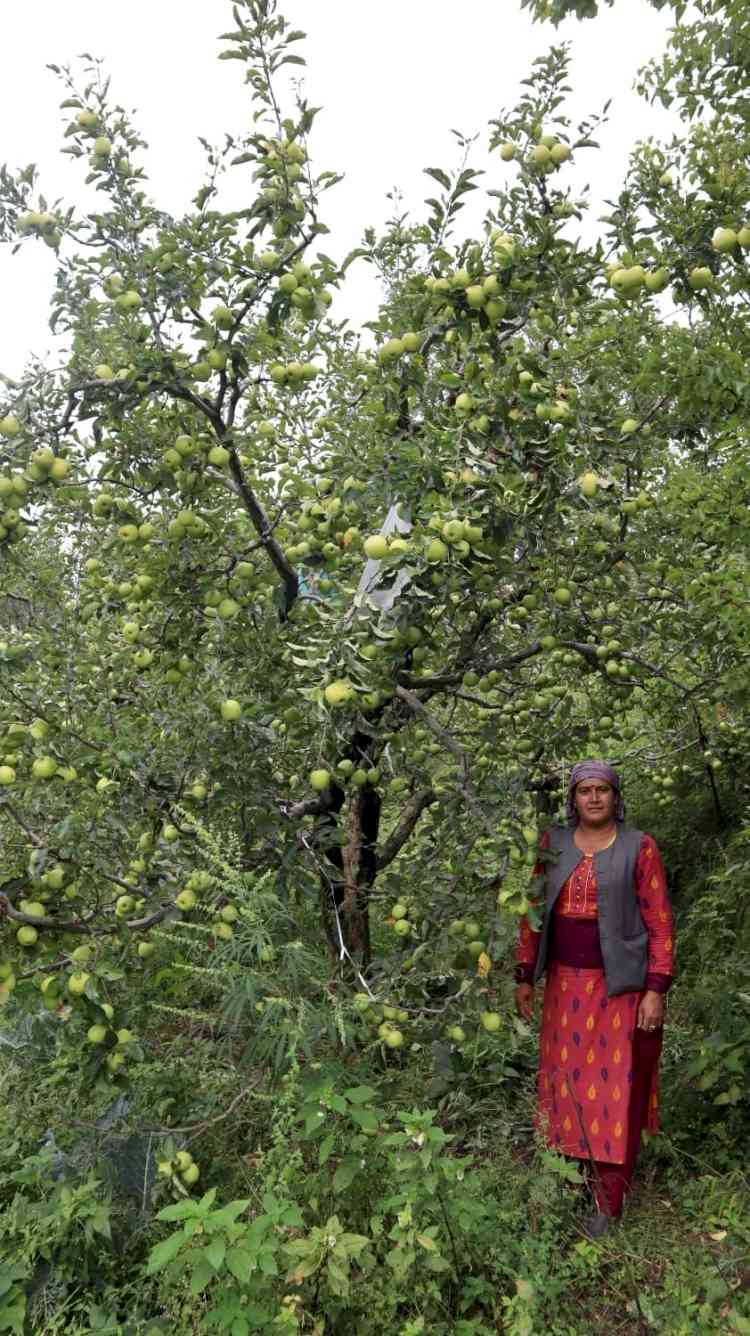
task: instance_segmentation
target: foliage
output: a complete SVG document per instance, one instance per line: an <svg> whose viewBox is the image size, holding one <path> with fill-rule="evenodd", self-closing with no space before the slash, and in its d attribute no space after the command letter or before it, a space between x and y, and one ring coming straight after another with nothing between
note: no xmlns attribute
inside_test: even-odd
<svg viewBox="0 0 750 1336"><path fill-rule="evenodd" d="M344 259L325 254L324 198L337 173L312 167L315 109L289 83L304 57L273 0L240 0L222 52L248 85L252 128L206 149L206 173L184 218L160 208L139 161L143 142L95 61L63 70L66 151L96 200L87 209L47 200L34 167L0 173L0 239L13 246L49 245L57 259L51 319L67 347L58 367L33 364L0 401L0 827L3 837L2 1048L9 1089L25 1091L24 1129L1 1170L8 1263L0 1287L6 1329L24 1331L44 1304L45 1329L275 1331L513 1332L576 1331L581 1291L590 1298L592 1330L613 1328L595 1303L610 1259L634 1320L681 1330L744 1329L740 1250L746 1239L735 1147L747 1132L748 962L743 950L747 786L748 204L745 6L705 0L639 77L643 94L680 110L683 131L670 145L636 144L626 180L588 245L580 227L589 202L566 185L567 163L594 155L604 112L571 123L566 46L536 60L515 107L499 109L488 130L498 169L484 184L462 139L458 165L427 167L431 193L419 218L396 214ZM532 1144L533 1032L511 1013L508 963L543 823L558 812L571 763L595 751L623 767L634 821L657 834L673 873L683 961L665 1051L666 1135L649 1147L649 1162L713 1258L689 1175L715 1197L708 1238L733 1248L721 1280L691 1271L678 1240L669 1279L577 1238L578 1171ZM384 283L382 304L361 333L335 319L334 295L355 263L373 264ZM464 204L487 184L478 235L462 234ZM72 1096L88 1117L85 1134L59 1112ZM534 5L535 17L563 18L571 5Z"/></svg>

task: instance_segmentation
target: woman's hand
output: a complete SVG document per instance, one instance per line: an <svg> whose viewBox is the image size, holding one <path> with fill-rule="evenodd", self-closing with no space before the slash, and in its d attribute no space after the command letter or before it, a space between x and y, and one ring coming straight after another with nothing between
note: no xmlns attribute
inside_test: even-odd
<svg viewBox="0 0 750 1336"><path fill-rule="evenodd" d="M664 1013L664 995L650 990L645 992L639 1004L637 1018L637 1027L647 1031L659 1029L663 1025Z"/></svg>
<svg viewBox="0 0 750 1336"><path fill-rule="evenodd" d="M522 983L516 986L515 995L516 1009L519 1016L528 1021L533 1020L534 1008L534 985L527 983Z"/></svg>

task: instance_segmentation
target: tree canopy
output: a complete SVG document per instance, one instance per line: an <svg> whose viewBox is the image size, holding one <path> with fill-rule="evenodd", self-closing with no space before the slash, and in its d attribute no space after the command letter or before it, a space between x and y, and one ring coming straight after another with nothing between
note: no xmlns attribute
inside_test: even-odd
<svg viewBox="0 0 750 1336"><path fill-rule="evenodd" d="M734 802L721 770L746 738L750 230L745 6L705 1L639 78L643 94L680 110L682 131L670 144L634 144L625 181L590 243L581 237L589 201L567 185L568 164L597 154L598 111L576 125L567 114L568 47L558 45L534 63L520 99L488 127L497 169L485 178L471 166L426 168L430 194L419 217L397 215L345 257L326 254L325 197L338 178L313 160L316 109L288 87L305 35L289 28L274 0L237 0L221 54L247 83L253 128L206 149L206 172L184 217L163 210L141 164L143 141L96 62L60 69L66 155L99 197L96 209L47 199L35 168L0 173L0 238L6 245L52 247L57 264L50 319L69 349L60 366L34 364L0 395L0 825L5 853L0 898L5 920L0 997L31 1015L43 1005L62 1022L60 1045L95 1087L126 1087L150 1045L150 1028L128 1029L136 996L191 1002L176 984L180 968L225 972L252 1007L248 1049L283 1070L327 1035L351 1051L428 1045L437 1033L494 1030L494 985L519 914L535 912L528 887L541 825L559 810L571 764L589 753L612 758L653 811L705 789L719 822ZM361 332L331 316L332 298L354 264L374 265L383 281L383 303ZM594 17L597 4L535 2L534 18ZM487 198L482 229L465 238L460 210L474 191ZM244 183L245 208L223 207L223 182L233 173ZM286 987L302 1008L292 1025Z"/></svg>

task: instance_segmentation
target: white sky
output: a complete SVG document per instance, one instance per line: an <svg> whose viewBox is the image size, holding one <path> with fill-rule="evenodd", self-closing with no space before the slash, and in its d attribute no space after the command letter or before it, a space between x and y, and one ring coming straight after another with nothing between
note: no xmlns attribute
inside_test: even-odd
<svg viewBox="0 0 750 1336"><path fill-rule="evenodd" d="M578 189L591 180L596 202L613 196L624 177L630 146L650 133L668 140L675 120L637 98L631 88L637 68L663 49L669 20L643 0L621 0L595 22L569 23L557 30L533 25L514 0L388 0L281 0L281 9L293 26L307 31L309 40L293 48L306 56L305 91L311 103L324 107L313 132L312 151L317 169L345 172L345 181L328 194L322 215L333 231L320 245L338 259L359 242L365 225L381 225L391 212L386 193L396 185L414 209L435 187L422 168L457 164L457 147L451 129L481 136L471 165L487 168L484 185L501 186L516 170L486 153L488 120L515 102L533 58L568 37L573 41L572 97L564 109L576 122L611 98L610 123L600 137L604 152L583 152L577 165L562 169ZM111 99L137 111L136 124L150 144L146 160L152 194L162 208L181 213L203 178L203 153L196 136L219 142L225 131L240 133L249 125L249 98L239 61L218 62L218 34L233 27L230 0L131 0L119 6L92 0L37 0L30 5L5 4L0 24L4 66L0 89L1 158L12 168L37 162L46 199L81 200L84 165L60 154L64 124L57 106L65 93L45 64L73 62L83 50L103 58L112 77ZM53 346L46 319L54 265L53 255L39 242L11 257L10 247L0 248L0 371L17 376L31 352L43 354ZM349 271L349 281L333 312L358 323L375 315L378 295L369 266L359 265Z"/></svg>

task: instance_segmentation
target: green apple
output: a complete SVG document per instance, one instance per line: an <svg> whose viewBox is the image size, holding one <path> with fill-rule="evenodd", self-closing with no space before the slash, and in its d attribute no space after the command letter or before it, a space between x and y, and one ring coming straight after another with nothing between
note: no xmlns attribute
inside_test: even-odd
<svg viewBox="0 0 750 1336"><path fill-rule="evenodd" d="M555 602L561 606L568 606L572 600L571 590L564 586L559 586L554 592L553 597Z"/></svg>
<svg viewBox="0 0 750 1336"><path fill-rule="evenodd" d="M233 311L225 305L218 305L212 312L212 319L217 328L230 329L234 322L235 317Z"/></svg>
<svg viewBox="0 0 750 1336"><path fill-rule="evenodd" d="M242 707L239 701L232 699L227 699L222 702L221 707L221 714L224 721L229 722L235 721L240 718L242 711Z"/></svg>
<svg viewBox="0 0 750 1336"><path fill-rule="evenodd" d="M218 468L225 468L230 458L230 452L223 446L219 445L215 445L208 451L208 462Z"/></svg>
<svg viewBox="0 0 750 1336"><path fill-rule="evenodd" d="M702 266L692 268L689 274L688 279L690 287L695 291L705 290L711 287L713 282L713 274L709 267Z"/></svg>
<svg viewBox="0 0 750 1336"><path fill-rule="evenodd" d="M37 929L30 925L24 925L19 927L16 933L16 939L21 946L30 946L35 944L38 939L38 933Z"/></svg>
<svg viewBox="0 0 750 1336"><path fill-rule="evenodd" d="M409 920L405 918L400 918L393 925L395 933L401 937L405 937L409 935L411 931L411 924Z"/></svg>
<svg viewBox="0 0 750 1336"><path fill-rule="evenodd" d="M550 162L551 158L550 148L545 144L540 143L534 146L529 156L530 165L537 168L543 168Z"/></svg>
<svg viewBox="0 0 750 1336"><path fill-rule="evenodd" d="M109 364L98 364L94 369L94 374L95 378L101 381L112 381L114 378L114 370Z"/></svg>
<svg viewBox="0 0 750 1336"><path fill-rule="evenodd" d="M590 498L596 495L598 484L598 479L596 474L590 470L580 475L577 481L578 485L583 495Z"/></svg>
<svg viewBox="0 0 750 1336"><path fill-rule="evenodd" d="M11 765L0 765L0 786L8 786L13 784L16 779L16 771Z"/></svg>
<svg viewBox="0 0 750 1336"><path fill-rule="evenodd" d="M33 761L32 768L32 777L46 780L51 778L57 773L57 763L55 759L49 756L43 756Z"/></svg>
<svg viewBox="0 0 750 1336"><path fill-rule="evenodd" d="M153 943L145 941L141 941L138 945L137 951L138 955L141 959L147 959L154 953L155 947Z"/></svg>
<svg viewBox="0 0 750 1336"><path fill-rule="evenodd" d="M571 155L571 150L569 146L562 142L558 141L550 147L550 158L553 163L558 166L567 161Z"/></svg>
<svg viewBox="0 0 750 1336"><path fill-rule="evenodd" d="M664 290L670 281L667 269L663 268L660 268L646 273L645 286L651 292L658 293Z"/></svg>
<svg viewBox="0 0 750 1336"><path fill-rule="evenodd" d="M352 697L354 693L353 689L349 683L343 680L335 680L326 686L323 693L325 699L328 704L334 707L347 703Z"/></svg>
<svg viewBox="0 0 750 1336"><path fill-rule="evenodd" d="M403 919L407 916L407 909L405 905L399 901L395 903L391 910L390 915L396 921Z"/></svg>
<svg viewBox="0 0 750 1336"><path fill-rule="evenodd" d="M379 560L383 558L387 555L389 548L388 540L383 534L377 534L369 537L364 540L363 546L366 556L371 559Z"/></svg>
<svg viewBox="0 0 750 1336"><path fill-rule="evenodd" d="M182 1181L187 1186L191 1186L197 1182L200 1173L199 1166L192 1162L181 1174Z"/></svg>
<svg viewBox="0 0 750 1336"><path fill-rule="evenodd" d="M634 433L638 427L638 423L636 419L632 418L628 418L623 421L620 430L620 435L629 435Z"/></svg>
<svg viewBox="0 0 750 1336"><path fill-rule="evenodd" d="M421 345L421 337L418 332L408 331L400 337L405 351L412 353L418 351Z"/></svg>
<svg viewBox="0 0 750 1336"><path fill-rule="evenodd" d="M320 768L311 771L309 775L309 782L312 789L318 792L324 792L330 787L331 779L331 773L326 769Z"/></svg>
<svg viewBox="0 0 750 1336"><path fill-rule="evenodd" d="M95 139L93 146L93 150L96 157L103 160L109 159L112 149L112 144L110 139L106 136L100 136Z"/></svg>
<svg viewBox="0 0 750 1336"><path fill-rule="evenodd" d="M463 414L467 414L473 411L476 405L474 397L469 392L463 392L456 397L455 404L456 411Z"/></svg>
<svg viewBox="0 0 750 1336"><path fill-rule="evenodd" d="M465 1032L461 1026L456 1025L448 1028L447 1035L454 1043L461 1043L465 1041L466 1037Z"/></svg>
<svg viewBox="0 0 750 1336"><path fill-rule="evenodd" d="M91 976L83 970L70 975L67 982L68 991L73 995L77 996L83 994Z"/></svg>
<svg viewBox="0 0 750 1336"><path fill-rule="evenodd" d="M750 249L750 226L744 225L737 231L737 239L739 246L743 249Z"/></svg>
<svg viewBox="0 0 750 1336"><path fill-rule="evenodd" d="M465 291L465 295L468 305L474 309L479 309L483 307L488 299L483 284L475 284L469 286Z"/></svg>
<svg viewBox="0 0 750 1336"><path fill-rule="evenodd" d="M97 1045L104 1043L107 1036L107 1027L100 1024L95 1024L90 1026L87 1032L87 1039L89 1043Z"/></svg>
<svg viewBox="0 0 750 1336"><path fill-rule="evenodd" d="M488 1012L483 1012L481 1016L481 1022L484 1029L490 1033L496 1033L501 1027L501 1016L495 1012L490 1011Z"/></svg>
<svg viewBox="0 0 750 1336"><path fill-rule="evenodd" d="M397 1029L389 1027L388 1031L384 1036L385 1045L389 1048L394 1049L400 1048L404 1042L404 1037L401 1031Z"/></svg>
<svg viewBox="0 0 750 1336"><path fill-rule="evenodd" d="M737 232L733 228L727 227L718 227L714 232L712 238L712 246L719 254L731 253L736 247L738 240Z"/></svg>
<svg viewBox="0 0 750 1336"><path fill-rule="evenodd" d="M190 889L186 888L177 895L175 899L176 905L184 912L189 912L194 909L197 903L197 898L194 892Z"/></svg>
<svg viewBox="0 0 750 1336"><path fill-rule="evenodd" d="M504 142L500 147L500 155L503 161L510 162L516 157L516 146L509 142Z"/></svg>

